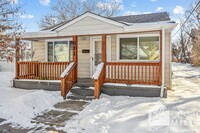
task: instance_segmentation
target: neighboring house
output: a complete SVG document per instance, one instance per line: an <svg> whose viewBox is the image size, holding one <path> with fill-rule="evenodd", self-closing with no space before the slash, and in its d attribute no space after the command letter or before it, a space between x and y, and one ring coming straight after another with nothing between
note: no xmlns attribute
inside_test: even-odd
<svg viewBox="0 0 200 133"><path fill-rule="evenodd" d="M123 16L107 18L88 12L87 12L68 22L59 24L53 27L36 32L25 33L22 37L23 39L32 41L32 48L35 52L35 56L31 59L35 62L18 62L16 68L16 79L26 79L49 80L59 80L61 77L61 85L62 95L65 96L67 92L77 79L78 78L94 78L95 94L95 98L99 97L101 88L104 83L113 83L117 86L120 83L139 86L146 85L147 89L152 86L158 86L161 90L161 96L163 96L164 87L169 89L172 87L171 70L171 32L177 24L173 21L170 20L168 13L164 12L147 14ZM67 69L64 68L68 65Z"/></svg>

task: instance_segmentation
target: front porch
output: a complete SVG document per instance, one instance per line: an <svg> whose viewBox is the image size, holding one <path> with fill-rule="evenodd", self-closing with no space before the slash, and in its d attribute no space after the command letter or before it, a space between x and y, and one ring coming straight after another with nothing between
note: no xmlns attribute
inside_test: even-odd
<svg viewBox="0 0 200 133"><path fill-rule="evenodd" d="M55 83L60 84L61 95L65 98L67 94L73 86L78 80L78 78L82 78L79 73L81 73L88 69L91 73L94 87L94 97L99 98L101 91L101 89L104 83L113 83L117 85L119 83L130 85L149 85L153 88L156 86L161 88L162 82L162 31L154 31L155 34L159 33L160 41L159 51L159 55L160 59L156 61L136 61L132 62L130 61L123 62L125 61L114 61L108 60L108 51L107 51L109 43L106 43L109 41L108 36L114 36L110 35L103 34L98 36L98 46L100 42L100 56L96 57L95 56L91 58L89 56L84 60L88 60L91 67L82 70L85 64L82 59L84 51L84 49L77 49L83 45L83 42L79 41L81 36L73 36L71 41L72 45L73 51L72 61L64 62L41 62L37 61L27 62L21 62L17 57L16 68L16 80L14 86L21 80L23 79L23 83L27 81L27 87L32 79L32 84L41 84L36 87L34 88L38 89L47 84L46 88L51 85ZM89 55L95 55L94 50L94 45L91 50L85 50L86 52L90 51ZM96 36L90 36L90 38L97 38ZM95 44L92 40L90 46ZM148 87L145 89L149 89ZM40 83L43 82L44 84Z"/></svg>

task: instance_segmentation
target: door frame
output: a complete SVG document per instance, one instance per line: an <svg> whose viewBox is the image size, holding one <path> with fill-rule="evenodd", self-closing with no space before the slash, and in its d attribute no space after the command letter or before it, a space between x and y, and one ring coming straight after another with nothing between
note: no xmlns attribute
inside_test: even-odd
<svg viewBox="0 0 200 133"><path fill-rule="evenodd" d="M101 41L102 40L102 36L93 36L95 37L90 37L90 77L94 76L93 75L94 63L95 63L94 60L94 56L95 52L94 54L95 49L94 44L95 41L99 41L100 40ZM111 36L107 36L106 43L106 53L107 51L106 55L108 55L106 57L107 61L111 61L111 51L112 53L111 48Z"/></svg>

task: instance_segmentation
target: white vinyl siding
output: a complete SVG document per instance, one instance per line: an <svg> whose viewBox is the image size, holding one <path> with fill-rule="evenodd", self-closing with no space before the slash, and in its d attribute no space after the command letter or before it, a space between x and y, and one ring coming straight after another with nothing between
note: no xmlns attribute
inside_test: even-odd
<svg viewBox="0 0 200 133"><path fill-rule="evenodd" d="M63 36L64 35L81 35L98 34L103 34L107 33L106 34L110 33L123 32L123 28L118 26L113 25L103 21L88 16L88 17L85 18L73 24L58 32L58 34Z"/></svg>
<svg viewBox="0 0 200 133"><path fill-rule="evenodd" d="M34 51L34 55L32 59L32 61L39 61L44 62L45 60L45 56L46 58L45 53L45 41L43 40L39 41L32 41L32 51Z"/></svg>
<svg viewBox="0 0 200 133"><path fill-rule="evenodd" d="M85 36L83 37L78 37L78 77L90 77L90 53L82 53L82 50L87 49L87 50L89 49L90 51L90 38L89 36Z"/></svg>

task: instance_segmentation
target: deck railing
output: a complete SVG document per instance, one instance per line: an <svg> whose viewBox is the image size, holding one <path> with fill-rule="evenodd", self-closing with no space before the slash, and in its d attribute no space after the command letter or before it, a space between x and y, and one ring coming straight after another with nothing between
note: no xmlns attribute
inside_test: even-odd
<svg viewBox="0 0 200 133"><path fill-rule="evenodd" d="M60 80L60 76L61 74L69 64L69 62L17 62L16 67L16 78L19 79L30 79L47 80Z"/></svg>
<svg viewBox="0 0 200 133"><path fill-rule="evenodd" d="M70 89L71 89L75 82L77 82L77 63L73 62L71 62L64 71L61 75L61 94L65 100L66 98L66 96Z"/></svg>
<svg viewBox="0 0 200 133"><path fill-rule="evenodd" d="M105 65L103 62L99 64L97 69L93 76L94 80L94 96L95 98L99 98L101 92L101 88L103 84L105 81Z"/></svg>
<svg viewBox="0 0 200 133"><path fill-rule="evenodd" d="M105 81L107 82L114 83L135 84L139 84L154 85L161 85L161 76L160 74L161 70L160 66L160 62L107 62L106 65L106 77Z"/></svg>

